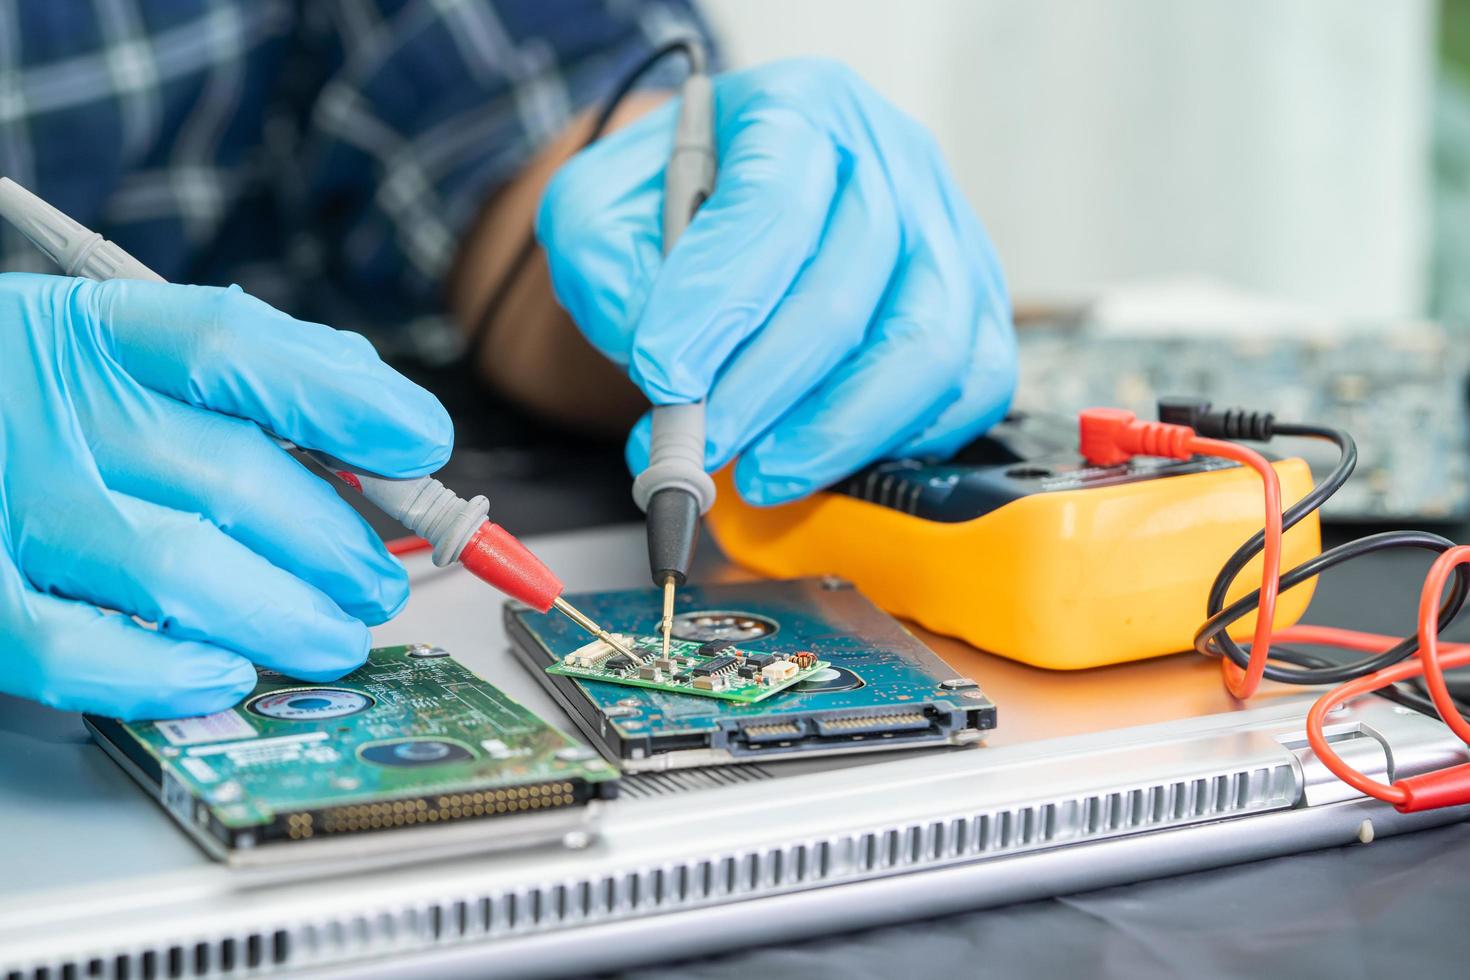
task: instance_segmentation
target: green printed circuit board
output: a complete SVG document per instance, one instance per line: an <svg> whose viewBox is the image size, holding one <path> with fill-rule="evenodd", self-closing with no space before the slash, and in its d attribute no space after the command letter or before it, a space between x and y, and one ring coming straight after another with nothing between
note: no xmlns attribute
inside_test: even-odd
<svg viewBox="0 0 1470 980"><path fill-rule="evenodd" d="M809 678L830 666L810 651L781 652L745 651L725 641L705 642L671 639L669 656L664 658L661 637L613 634L639 657L636 661L600 640L581 646L545 669L551 674L667 692L707 697L747 704L760 702Z"/></svg>
<svg viewBox="0 0 1470 980"><path fill-rule="evenodd" d="M416 645L374 649L362 667L336 682L310 685L264 670L255 691L236 708L206 717L126 723L89 716L87 722L108 750L157 793L167 809L212 851L289 841L570 808L615 794L616 769L435 647Z"/></svg>

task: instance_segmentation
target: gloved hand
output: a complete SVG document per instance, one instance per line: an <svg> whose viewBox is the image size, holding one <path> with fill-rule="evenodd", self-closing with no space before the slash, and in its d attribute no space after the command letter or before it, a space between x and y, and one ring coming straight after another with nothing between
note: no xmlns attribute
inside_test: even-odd
<svg viewBox="0 0 1470 980"><path fill-rule="evenodd" d="M1008 298L993 248L951 178L930 135L839 64L795 59L714 79L718 172L715 189L665 261L661 254L662 175L670 152L675 107L669 104L578 154L559 170L545 194L536 222L558 297L593 344L622 366L656 405L707 399L707 466L714 470L739 454L734 480L743 497L755 503L777 503L805 495L885 455L948 455L1001 418L1013 392L1017 364ZM626 455L634 473L646 466L650 421L645 417L631 435Z"/></svg>
<svg viewBox="0 0 1470 980"><path fill-rule="evenodd" d="M452 425L436 399L383 364L363 337L292 319L238 290L124 281L97 282L52 276L0 274L0 638L0 690L60 707L128 718L169 717L213 712L233 705L256 684L253 663L307 680L330 680L361 664L370 643L366 625L390 618L407 601L407 576L362 519L322 480L286 454L258 426L376 473L417 476L440 467L450 452Z"/></svg>

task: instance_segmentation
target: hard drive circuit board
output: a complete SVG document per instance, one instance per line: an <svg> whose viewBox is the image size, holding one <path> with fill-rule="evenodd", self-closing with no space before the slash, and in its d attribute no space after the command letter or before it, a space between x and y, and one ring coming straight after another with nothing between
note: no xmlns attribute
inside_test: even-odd
<svg viewBox="0 0 1470 980"><path fill-rule="evenodd" d="M336 682L310 685L264 670L255 691L238 707L206 717L126 723L89 716L92 730L152 784L176 819L225 848L527 813L578 806L613 793L615 768L461 665L439 647L414 645L374 649L363 666Z"/></svg>
<svg viewBox="0 0 1470 980"><path fill-rule="evenodd" d="M643 659L639 664L599 639L573 651L546 669L550 673L576 678L687 695L707 697L748 704L757 703L814 676L832 665L810 651L757 652L744 650L727 641L672 640L668 657L663 656L662 639L655 636L636 636L624 634L617 637Z"/></svg>
<svg viewBox="0 0 1470 980"><path fill-rule="evenodd" d="M608 758L627 771L709 765L774 758L934 746L971 745L996 724L996 709L974 679L960 676L895 619L878 609L847 581L826 578L687 586L680 590L672 635L698 649L723 641L746 654L774 656L809 650L823 664L795 683L752 703L568 675L566 657L588 647L584 634L562 616L507 603L504 619L514 652ZM655 589L579 594L571 600L596 620L653 643L659 621L660 596Z"/></svg>

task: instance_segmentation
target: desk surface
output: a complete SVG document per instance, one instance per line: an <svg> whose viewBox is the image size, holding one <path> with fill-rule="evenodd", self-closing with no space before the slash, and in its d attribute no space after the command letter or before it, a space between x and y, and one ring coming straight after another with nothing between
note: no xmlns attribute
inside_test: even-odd
<svg viewBox="0 0 1470 980"><path fill-rule="evenodd" d="M751 975L900 976L922 961L926 973L973 975L982 964L996 971L1124 975L1221 975L1260 971L1307 976L1381 975L1395 968L1462 968L1470 936L1459 924L1461 902L1470 897L1470 829L1460 825L1363 848L1319 853L1050 901L755 952L641 974L721 977ZM0 697L0 839L0 899L194 865L206 860L87 739L76 717ZM976 653L953 641L932 639L935 648L961 671L976 676L1001 709L1002 726L991 742L1001 744L1116 727L1121 708L1132 725L1230 709L1213 664L1184 656L1078 674L1047 673ZM531 680L505 668L498 598L457 571L440 571L415 558L413 599L403 617L375 631L382 644L428 639L445 645L535 709L553 717L556 709ZM1361 563L1324 584L1312 618L1356 627L1394 629L1407 617L1425 561L1392 555ZM566 572L573 591L640 586L646 575L641 535L626 527L546 537L535 544L552 565ZM701 579L742 577L706 549Z"/></svg>

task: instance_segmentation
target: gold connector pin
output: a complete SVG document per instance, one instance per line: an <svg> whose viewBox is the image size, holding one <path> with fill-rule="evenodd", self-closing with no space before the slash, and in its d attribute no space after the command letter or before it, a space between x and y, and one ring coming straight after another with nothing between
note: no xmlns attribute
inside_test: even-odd
<svg viewBox="0 0 1470 980"><path fill-rule="evenodd" d="M605 643L620 653L627 656L636 664L641 666L646 662L643 656L603 628L569 603L559 595L553 602L553 606L584 630Z"/></svg>
<svg viewBox="0 0 1470 980"><path fill-rule="evenodd" d="M673 574L665 577L663 584L663 595L662 618L660 624L662 639L662 657L667 660L670 654L671 639L676 593L676 580Z"/></svg>

